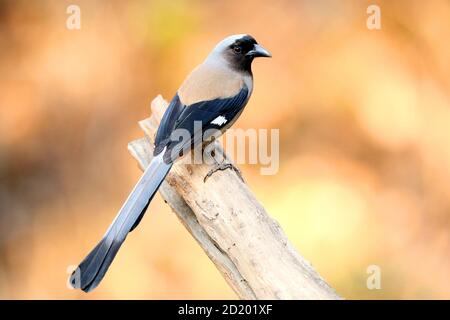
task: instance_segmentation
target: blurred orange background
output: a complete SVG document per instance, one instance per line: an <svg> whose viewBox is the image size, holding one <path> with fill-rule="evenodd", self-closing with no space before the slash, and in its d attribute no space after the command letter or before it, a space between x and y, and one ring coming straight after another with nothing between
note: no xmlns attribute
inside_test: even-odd
<svg viewBox="0 0 450 320"><path fill-rule="evenodd" d="M67 267L78 263L99 240L142 172L127 151L127 142L143 136L136 122L149 116L149 102L159 93L169 100L189 71L200 63L216 43L229 34L249 33L273 53L273 59L254 62L255 87L252 98L235 128L280 128L280 170L276 176L261 176L257 164L240 167L250 187L300 251L339 294L348 299L450 298L450 40L450 3L446 1L336 1L99 1L15 1L0 0L0 298L80 299L155 298L166 299L237 298L210 261L158 195L138 229L129 236L100 286L92 294L66 289ZM367 6L376 3L381 7L382 30L367 30ZM81 30L66 29L67 8L72 3L81 7ZM370 264L381 267L381 290L367 290L366 283Z"/></svg>

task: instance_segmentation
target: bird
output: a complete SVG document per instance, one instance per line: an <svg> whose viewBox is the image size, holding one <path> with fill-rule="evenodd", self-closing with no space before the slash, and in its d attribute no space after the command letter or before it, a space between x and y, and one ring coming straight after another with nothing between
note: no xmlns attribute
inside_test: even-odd
<svg viewBox="0 0 450 320"><path fill-rule="evenodd" d="M205 60L195 68L185 79L170 102L162 118L156 134L153 158L104 235L100 241L78 266L70 276L69 282L73 288L80 289L85 292L89 292L96 288L104 277L108 269L129 232L133 231L140 222L155 194L169 172L174 162L194 148L202 144L209 136L205 136L207 131L224 133L242 113L253 91L253 84L252 63L255 57L271 57L271 53L261 46L251 35L245 34L230 35L219 42L207 56ZM178 129L189 133L189 137L181 141L173 138L174 134ZM201 127L195 125L195 122L201 122Z"/></svg>

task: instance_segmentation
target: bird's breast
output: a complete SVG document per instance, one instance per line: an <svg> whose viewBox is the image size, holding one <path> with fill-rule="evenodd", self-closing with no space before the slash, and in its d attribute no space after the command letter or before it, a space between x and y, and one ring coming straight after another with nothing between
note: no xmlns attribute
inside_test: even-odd
<svg viewBox="0 0 450 320"><path fill-rule="evenodd" d="M189 75L178 90L178 95L182 103L187 106L191 105L198 102L232 97L238 94L244 86L247 86L250 95L253 86L252 83L252 77L249 75L243 75L228 68L222 68L205 65L200 65Z"/></svg>

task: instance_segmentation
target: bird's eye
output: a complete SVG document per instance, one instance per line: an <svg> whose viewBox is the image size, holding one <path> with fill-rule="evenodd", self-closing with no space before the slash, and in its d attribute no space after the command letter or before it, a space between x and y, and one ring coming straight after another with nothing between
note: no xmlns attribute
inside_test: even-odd
<svg viewBox="0 0 450 320"><path fill-rule="evenodd" d="M241 53L242 50L241 47L237 46L236 45L233 49L235 53L239 53L237 54Z"/></svg>

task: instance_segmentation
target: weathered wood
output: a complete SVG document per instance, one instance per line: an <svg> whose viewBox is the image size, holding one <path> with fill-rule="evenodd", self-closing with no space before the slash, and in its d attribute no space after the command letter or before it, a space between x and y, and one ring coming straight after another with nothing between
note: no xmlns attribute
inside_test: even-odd
<svg viewBox="0 0 450 320"><path fill-rule="evenodd" d="M313 269L309 262L300 256L284 234L279 224L269 216L247 186L233 170L217 171L204 182L204 178L213 166L206 164L188 164L189 159L186 157L175 164L160 189L161 195L170 206L187 229L197 241L239 297L243 299L340 299L335 292ZM151 160L154 138L158 124L168 103L159 95L152 103L152 117L139 122L147 137L129 143L129 150L139 163L141 170L145 168Z"/></svg>

